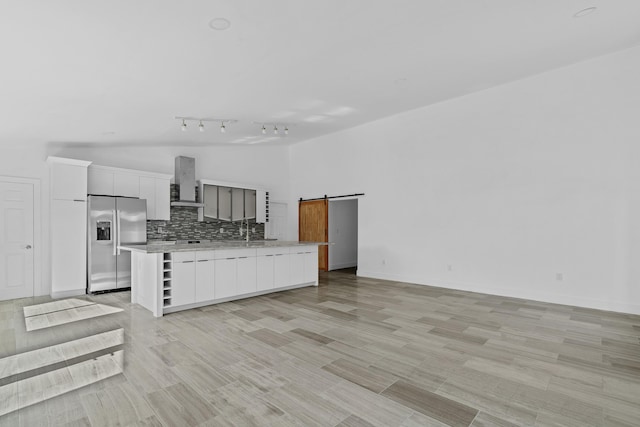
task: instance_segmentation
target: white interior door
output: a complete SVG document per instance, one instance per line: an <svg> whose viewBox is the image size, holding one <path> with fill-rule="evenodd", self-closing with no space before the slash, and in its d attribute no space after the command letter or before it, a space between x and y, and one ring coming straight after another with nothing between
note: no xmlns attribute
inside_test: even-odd
<svg viewBox="0 0 640 427"><path fill-rule="evenodd" d="M0 181L0 300L28 297L34 296L34 253L33 249L34 233L34 204L33 195L34 191L33 184L4 181Z"/></svg>

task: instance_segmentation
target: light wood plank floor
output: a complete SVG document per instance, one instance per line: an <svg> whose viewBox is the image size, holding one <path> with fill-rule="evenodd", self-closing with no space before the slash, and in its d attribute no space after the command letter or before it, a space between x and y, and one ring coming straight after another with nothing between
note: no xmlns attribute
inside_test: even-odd
<svg viewBox="0 0 640 427"><path fill-rule="evenodd" d="M321 285L168 315L155 320L148 311L130 304L128 291L81 298L124 310L115 314L27 332L22 307L51 301L44 297L0 302L0 358L58 345L109 331L124 329L124 344L46 367L0 379L0 387L19 389L23 383L35 383L35 377L123 351L124 365L122 373L1 416L0 426L80 425L257 426L632 426L640 426L640 317L587 309L362 278L339 272L321 274Z"/></svg>

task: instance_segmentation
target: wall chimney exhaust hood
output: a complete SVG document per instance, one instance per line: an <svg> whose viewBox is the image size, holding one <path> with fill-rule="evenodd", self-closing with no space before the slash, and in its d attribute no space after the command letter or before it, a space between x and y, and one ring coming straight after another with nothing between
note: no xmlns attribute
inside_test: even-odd
<svg viewBox="0 0 640 427"><path fill-rule="evenodd" d="M205 204L196 202L196 197L195 190L196 186L195 173L195 159L193 158L182 156L175 157L175 183L178 187L178 201L171 202L171 206L203 208Z"/></svg>

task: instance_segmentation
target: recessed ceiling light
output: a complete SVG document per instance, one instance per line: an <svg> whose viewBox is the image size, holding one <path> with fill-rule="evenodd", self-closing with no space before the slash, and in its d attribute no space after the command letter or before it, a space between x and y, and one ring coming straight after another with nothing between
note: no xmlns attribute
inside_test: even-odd
<svg viewBox="0 0 640 427"><path fill-rule="evenodd" d="M231 25L231 23L228 19L224 18L214 18L209 22L209 26L211 29L221 31L229 29Z"/></svg>
<svg viewBox="0 0 640 427"><path fill-rule="evenodd" d="M588 7L577 12L572 16L575 18L580 18L590 14L596 11L597 9L597 7Z"/></svg>

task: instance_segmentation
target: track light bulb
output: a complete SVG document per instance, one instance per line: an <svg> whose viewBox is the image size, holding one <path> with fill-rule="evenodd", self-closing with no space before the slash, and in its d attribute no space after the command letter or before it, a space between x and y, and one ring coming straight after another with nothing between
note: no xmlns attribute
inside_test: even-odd
<svg viewBox="0 0 640 427"><path fill-rule="evenodd" d="M199 130L200 132L204 132L205 129L203 124L201 120L198 127L199 127Z"/></svg>
<svg viewBox="0 0 640 427"><path fill-rule="evenodd" d="M186 131L187 129L187 125L184 119L183 119L182 123L181 128L182 131Z"/></svg>
<svg viewBox="0 0 640 427"><path fill-rule="evenodd" d="M288 127L285 127L284 131L285 135L288 135L289 132Z"/></svg>
<svg viewBox="0 0 640 427"><path fill-rule="evenodd" d="M262 130L262 134L266 134L267 132L267 130L265 126L263 124Z"/></svg>
<svg viewBox="0 0 640 427"><path fill-rule="evenodd" d="M220 131L221 133L225 133L226 132L226 128L223 122L221 124Z"/></svg>
<svg viewBox="0 0 640 427"><path fill-rule="evenodd" d="M273 131L276 136L278 133L278 131L277 126L274 126L274 131Z"/></svg>

